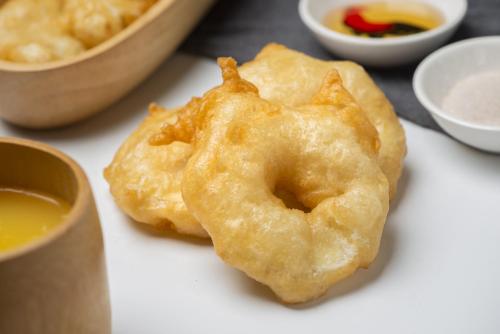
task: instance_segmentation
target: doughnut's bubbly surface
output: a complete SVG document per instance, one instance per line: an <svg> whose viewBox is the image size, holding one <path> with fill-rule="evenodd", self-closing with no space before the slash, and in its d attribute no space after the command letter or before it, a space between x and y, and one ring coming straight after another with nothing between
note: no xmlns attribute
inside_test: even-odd
<svg viewBox="0 0 500 334"><path fill-rule="evenodd" d="M107 40L125 28L148 9L157 0L7 0L0 4L0 59L8 61L23 63L43 63L63 59L77 55Z"/></svg>
<svg viewBox="0 0 500 334"><path fill-rule="evenodd" d="M159 131L164 124L176 123L179 110L167 110L155 105L151 105L149 115L133 133L127 138L118 151L109 167L105 169L104 175L110 186L111 193L120 208L137 221L161 228L173 228L180 233L207 238L207 233L188 211L185 205L180 191L182 176L185 166L192 153L192 145L178 141L162 146L153 146L149 144L150 137Z"/></svg>
<svg viewBox="0 0 500 334"><path fill-rule="evenodd" d="M240 67L239 71L242 77L256 85L262 98L275 102L282 103L292 107L307 103L319 89L327 73L333 69L337 70L341 77L345 87L355 99L379 134L381 145L378 161L390 183L391 197L395 195L399 178L403 167L403 160L406 153L406 143L404 131L397 117L391 104L363 68L355 63L347 61L327 61L319 60L277 44L270 44L263 48L253 61L247 63Z"/></svg>
<svg viewBox="0 0 500 334"><path fill-rule="evenodd" d="M153 106L151 114L125 142L116 155L106 174L112 192L118 205L128 214L136 220L153 225L170 226L183 233L199 236L208 236L184 204L181 192L181 181L185 165L191 154L196 135L197 112L203 99L194 97L190 102L176 111L164 113L159 106ZM297 52L275 44L271 44L263 49L255 60L240 67L239 71L242 76L257 86L261 96L275 102L295 106L306 103L317 93L329 69L337 69L346 87L363 109L360 113L365 115L379 132L379 139L378 161L390 182L393 195L402 167L402 161L405 151L405 140L403 131L393 111L392 107L383 94L360 66L350 62L326 62L314 59ZM149 146L148 138L150 143L163 144L164 149ZM168 157L160 154L167 151ZM233 84L242 84L240 80ZM163 131L159 131L164 122ZM154 110L160 110L157 114Z"/></svg>
<svg viewBox="0 0 500 334"><path fill-rule="evenodd" d="M225 83L204 95L194 122L186 126L195 128L194 152L184 171L182 191L187 207L209 233L217 253L225 262L241 270L254 279L269 286L283 301L292 303L308 301L325 293L331 285L353 273L359 267L367 267L376 256L389 205L389 184L377 161L379 143L378 134L349 93L345 90L337 70L332 70L324 76L323 84L311 98L298 107L291 107L263 100L254 85L239 78L234 59L220 59ZM278 189L291 194L304 209L288 207L278 194ZM172 127L163 130L171 137L183 129Z"/></svg>

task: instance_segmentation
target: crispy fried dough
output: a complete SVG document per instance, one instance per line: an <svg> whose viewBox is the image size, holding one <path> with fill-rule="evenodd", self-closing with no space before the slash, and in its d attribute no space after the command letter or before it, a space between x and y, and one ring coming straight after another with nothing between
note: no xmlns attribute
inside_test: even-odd
<svg viewBox="0 0 500 334"><path fill-rule="evenodd" d="M135 176L127 181L123 178L111 176L111 171L107 178L118 205L131 216L139 221L155 225L169 223L184 233L204 236L204 232L182 202L180 191L180 180L183 170L149 163L158 159L154 157L162 149L147 147L147 139L151 137L151 143L158 145L167 145L169 151L177 147L176 152L183 151L182 161L188 161L191 144L195 139L196 125L201 120L196 118L202 99L194 98L180 111L177 122L167 121L162 131L158 131L164 121L160 114L149 116L134 134L130 137L117 154L112 165L107 169L119 171L114 174L125 176L130 175ZM271 44L263 49L255 60L240 67L239 71L244 78L251 80L258 88L262 97L292 106L308 103L320 87L323 79L330 69L334 68L338 70L346 86L377 130L380 138L379 163L389 180L391 187L391 196L395 193L397 181L400 176L405 149L405 141L404 134L389 102L361 67L351 62L328 62L317 60L279 45ZM147 191L140 191L142 178L157 181L147 183L148 187ZM145 172L153 174L163 174L168 185L163 185L159 177L147 176ZM228 90L232 74L228 72L224 89ZM232 82L232 86L249 84L240 80ZM147 199L148 193L157 195L154 199ZM127 163L118 166L123 160ZM136 189L130 192L127 188ZM134 153L135 149L141 152ZM143 161L147 162L144 168ZM358 123L355 128L360 128Z"/></svg>
<svg viewBox="0 0 500 334"><path fill-rule="evenodd" d="M345 87L352 95L363 110L370 121L378 131L381 143L379 158L380 165L389 180L392 198L396 192L397 184L402 170L404 157L406 153L405 135L391 104L362 67L350 61L324 61L316 59L278 44L269 44L261 50L254 60L242 65L239 69L241 76L258 87L261 97L270 101L282 103L291 106L299 106L310 101L311 97L318 91L327 73L333 69L338 71Z"/></svg>
<svg viewBox="0 0 500 334"><path fill-rule="evenodd" d="M217 253L224 261L271 288L283 301L292 303L308 301L321 295L333 284L351 274L360 266L367 266L376 256L389 205L389 184L377 162L379 143L377 132L348 92L343 88L340 77L335 70L328 72L322 86L307 104L294 108L261 99L254 85L239 78L234 60L225 58L219 61L224 73L224 84L204 95L196 114L194 152L183 173L182 192L186 205L210 235ZM295 196L310 212L289 208L274 193L279 188L284 189ZM184 132L179 127L171 126L167 133Z"/></svg>
<svg viewBox="0 0 500 334"><path fill-rule="evenodd" d="M161 147L149 145L149 138L155 133L159 132L163 124L175 123L183 109L173 110L167 110L155 105L150 105L150 114L131 136L127 138L116 154L110 166L105 169L104 175L110 186L111 193L119 207L137 221L163 228L172 227L180 233L201 237L208 237L207 233L192 216L186 208L180 192L180 185L184 168L192 153L192 145L178 141Z"/></svg>

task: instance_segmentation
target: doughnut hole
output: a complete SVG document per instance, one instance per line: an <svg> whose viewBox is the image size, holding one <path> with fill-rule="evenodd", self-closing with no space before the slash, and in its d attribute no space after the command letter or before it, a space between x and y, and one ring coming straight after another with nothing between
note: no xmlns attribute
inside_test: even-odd
<svg viewBox="0 0 500 334"><path fill-rule="evenodd" d="M299 200L293 191L288 190L286 186L277 185L273 191L273 195L277 198L289 209L294 209L302 211L305 213L310 213L312 209L308 207L303 203Z"/></svg>

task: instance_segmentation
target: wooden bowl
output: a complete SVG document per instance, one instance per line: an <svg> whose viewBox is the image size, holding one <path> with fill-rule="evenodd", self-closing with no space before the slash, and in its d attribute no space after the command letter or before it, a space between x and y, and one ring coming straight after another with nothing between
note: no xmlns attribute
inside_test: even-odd
<svg viewBox="0 0 500 334"><path fill-rule="evenodd" d="M28 128L48 128L66 125L85 118L107 107L122 97L143 80L174 50L195 25L214 0L160 0L132 24L114 37L95 47L73 58L42 64L22 64L0 61L0 117L11 123Z"/></svg>
<svg viewBox="0 0 500 334"><path fill-rule="evenodd" d="M77 333L88 333L107 334L111 332L110 308L102 233L94 201L88 181L82 169L72 160L60 152L48 146L34 142L16 139L0 138L0 186L15 187L41 191L59 196L73 205L64 223L53 230L45 237L11 251L0 253L0 333L21 333L25 334L44 333L58 334Z"/></svg>

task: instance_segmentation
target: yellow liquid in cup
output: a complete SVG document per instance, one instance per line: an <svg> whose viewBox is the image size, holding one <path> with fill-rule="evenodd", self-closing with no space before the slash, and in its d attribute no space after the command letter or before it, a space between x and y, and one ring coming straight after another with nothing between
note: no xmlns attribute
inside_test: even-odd
<svg viewBox="0 0 500 334"><path fill-rule="evenodd" d="M5 252L29 243L46 235L57 226L61 225L71 208L70 204L63 200L52 196L40 193L17 189L4 188L0 188L0 252Z"/></svg>

